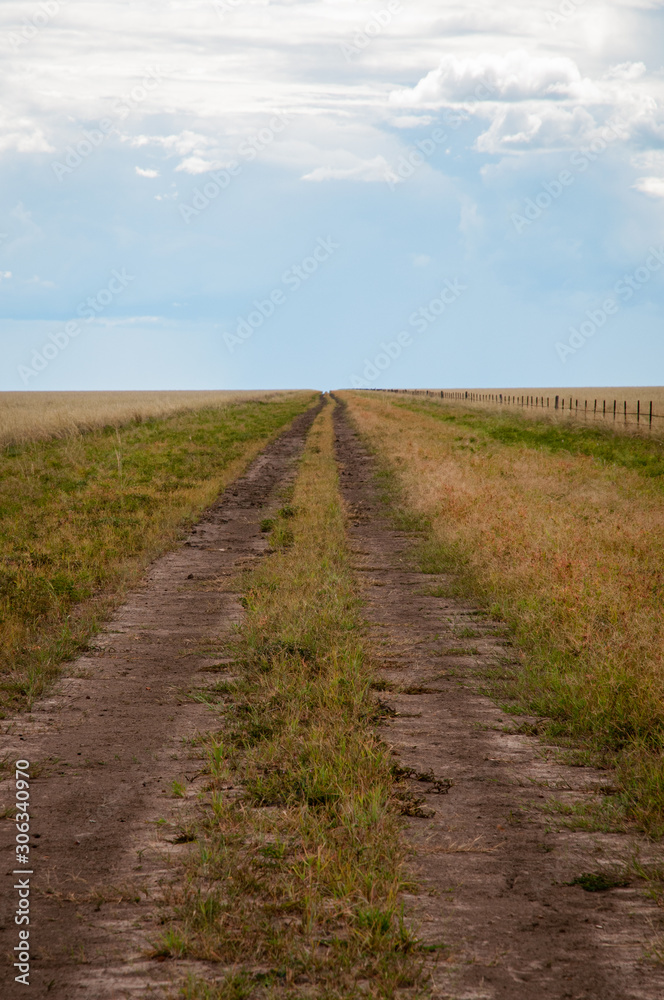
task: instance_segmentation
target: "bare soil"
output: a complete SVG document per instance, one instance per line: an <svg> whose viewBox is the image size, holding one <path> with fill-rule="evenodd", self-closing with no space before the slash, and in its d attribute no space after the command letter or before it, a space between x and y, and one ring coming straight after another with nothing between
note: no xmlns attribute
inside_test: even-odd
<svg viewBox="0 0 664 1000"><path fill-rule="evenodd" d="M341 409L337 411L336 433L343 495L351 513L350 541L367 602L366 613L386 693L380 695L388 714L381 735L393 746L397 765L411 770L408 833L413 850L413 870L423 891L406 899L408 917L434 952L432 997L450 1000L533 1000L540 997L585 1000L655 1000L664 996L664 967L648 959L648 950L661 938L664 916L640 880L603 891L586 891L572 880L587 875L624 876L627 861L637 853L644 860L661 858L661 850L638 836L567 829L546 807L552 802L589 803L611 789L611 772L562 764L559 752L534 737L515 733L516 721L480 692L487 672L515 659L503 627L466 602L433 596L428 592L447 581L414 570L411 536L394 529L376 489L375 459L366 451Z"/></svg>
<svg viewBox="0 0 664 1000"><path fill-rule="evenodd" d="M165 993L173 980L173 968L148 956L160 932L157 899L167 893L171 863L191 847L181 826L191 800L201 788L200 751L190 742L196 733L210 728L209 707L191 697L226 667L215 653L243 613L236 596L225 584L228 578L263 554L268 546L259 524L294 477L297 459L317 409L304 413L254 461L245 475L228 488L179 548L152 564L142 587L131 594L87 654L74 662L48 698L35 705L33 711L2 722L0 757L29 759L34 779L31 783L32 887L30 941L32 947L31 996L64 1000L87 996L103 1000ZM15 924L14 823L6 819L0 830L0 845L6 861L0 916L0 953L5 963L0 994L6 998L24 996L25 987L14 982L13 951L19 935ZM13 780L4 780L1 791L3 807L13 802ZM174 780L186 787L184 798L173 794Z"/></svg>

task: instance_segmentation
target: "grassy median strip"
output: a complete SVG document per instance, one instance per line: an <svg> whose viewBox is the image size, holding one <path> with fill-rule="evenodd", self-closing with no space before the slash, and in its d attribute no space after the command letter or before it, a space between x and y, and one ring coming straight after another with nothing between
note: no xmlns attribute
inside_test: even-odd
<svg viewBox="0 0 664 1000"><path fill-rule="evenodd" d="M157 949L163 955L213 960L221 965L217 984L191 979L181 994L189 1000L225 1000L248 997L392 997L403 987L416 994L422 956L401 915L398 895L404 886L404 852L394 800L391 753L374 734L378 706L371 694L372 675L364 655L358 594L351 569L333 451L330 404L314 423L293 494L273 523L271 539L275 550L244 582L246 617L237 641L236 680L221 682L209 697L219 699L220 728L205 737L211 777L210 798L194 831L199 849L190 858L186 885L175 903L173 922Z"/></svg>
<svg viewBox="0 0 664 1000"><path fill-rule="evenodd" d="M136 580L148 561L175 541L185 524L190 523L246 465L273 434L306 408L313 398L311 393L292 393L264 402L251 402L204 408L165 419L151 419L57 439L10 445L0 451L0 714L31 704L57 672L60 662L79 653L127 584Z"/></svg>
<svg viewBox="0 0 664 1000"><path fill-rule="evenodd" d="M444 590L472 597L511 626L522 663L494 694L510 703L513 710L541 716L540 733L576 749L576 758L618 768L617 794L613 798L642 829L654 835L664 835L664 513L662 444L592 429L553 427L513 417L468 412L468 408L426 401L403 404L387 396L347 394L351 416L381 456L394 489L392 500L411 523L422 528L419 562L424 571L450 574Z"/></svg>

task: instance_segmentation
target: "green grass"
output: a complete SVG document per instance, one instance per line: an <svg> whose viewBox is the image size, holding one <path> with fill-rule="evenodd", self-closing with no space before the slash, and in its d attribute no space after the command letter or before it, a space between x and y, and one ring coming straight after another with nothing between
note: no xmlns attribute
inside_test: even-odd
<svg viewBox="0 0 664 1000"><path fill-rule="evenodd" d="M311 394L290 394L265 403L251 402L189 412L167 419L155 419L58 439L8 446L0 454L0 713L32 704L58 672L58 664L82 651L127 584L136 580L148 561L173 543L267 440L312 401Z"/></svg>
<svg viewBox="0 0 664 1000"><path fill-rule="evenodd" d="M392 998L403 988L418 996L423 956L402 918L398 896L406 885L399 815L404 810L395 793L391 754L373 733L379 710L370 690L375 679L364 657L359 601L348 552L332 448L333 439L329 406L314 424L292 500L276 517L271 537L274 552L243 583L246 616L235 646L239 679L218 698L221 716L218 730L201 738L208 754L209 798L199 818L198 853L191 855L186 878L171 914L170 937L155 946L164 954L215 961L233 969L217 987L192 977L183 988L182 997L215 1000L238 996L347 998L365 996ZM242 796L226 793L229 779L234 788L241 784ZM287 524L293 535L285 545L282 528Z"/></svg>
<svg viewBox="0 0 664 1000"><path fill-rule="evenodd" d="M466 441L457 447L479 451L491 440L510 446L544 449L553 454L564 453L591 457L600 464L618 465L638 472L654 479L664 478L664 441L658 438L614 433L610 427L569 425L565 426L549 422L545 417L537 420L514 413L507 414L447 412L443 404L424 401L420 402L398 402L393 405L455 425L476 435L476 439Z"/></svg>

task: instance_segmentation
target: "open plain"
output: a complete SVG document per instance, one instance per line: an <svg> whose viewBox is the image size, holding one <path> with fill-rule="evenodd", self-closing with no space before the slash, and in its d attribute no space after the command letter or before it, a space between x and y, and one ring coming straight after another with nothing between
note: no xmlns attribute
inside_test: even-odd
<svg viewBox="0 0 664 1000"><path fill-rule="evenodd" d="M531 423L391 394L346 393L232 402L233 418L171 414L125 445L123 479L110 431L93 431L97 467L115 461L112 501L138 493L139 451L167 440L175 461L211 436L232 456L206 483L203 466L186 469L191 495L152 524L154 560L141 578L140 564L104 615L25 698L13 679L5 691L24 698L20 712L8 701L2 725L5 886L0 929L7 997L21 996L25 987L13 981L15 881L14 760L30 760L31 987L36 997L154 998L193 1000L433 997L448 1000L527 1000L539 996L580 1000L654 1000L664 993L663 938L661 605L658 573L662 472L656 447L594 436L566 440L534 434ZM32 610L32 636L53 627ZM115 528L125 537L127 508L117 505ZM82 452L55 456L83 469Z"/></svg>

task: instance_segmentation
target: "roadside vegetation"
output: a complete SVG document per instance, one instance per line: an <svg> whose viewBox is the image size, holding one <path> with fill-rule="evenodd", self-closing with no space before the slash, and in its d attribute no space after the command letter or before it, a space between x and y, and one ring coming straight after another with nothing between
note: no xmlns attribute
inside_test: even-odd
<svg viewBox="0 0 664 1000"><path fill-rule="evenodd" d="M148 562L176 541L180 534L265 445L268 439L313 401L311 392L275 395L269 402L252 401L199 409L164 419L148 419L61 438L8 445L0 453L0 713L31 705L58 671L60 663L84 650L89 639L129 583L136 582Z"/></svg>
<svg viewBox="0 0 664 1000"><path fill-rule="evenodd" d="M344 393L352 419L382 459L387 498L404 526L420 531L417 557L424 572L448 574L442 590L476 599L510 626L521 660L508 681L493 684L492 692L514 712L538 716L537 732L573 750L575 760L617 769L613 802L643 830L656 837L664 834L664 451L660 441L614 435L599 428L537 423L518 415L472 410L464 406L375 393Z"/></svg>
<svg viewBox="0 0 664 1000"><path fill-rule="evenodd" d="M208 756L209 791L196 820L181 835L198 843L187 863L186 880L169 901L169 924L155 954L176 958L193 958L220 963L215 985L192 976L182 990L187 1000L239 1000L246 997L312 997L327 1000L364 996L386 998L419 995L422 954L402 917L398 895L405 887L405 861L390 753L374 733L379 710L371 690L372 674L365 655L359 601L348 552L333 452L332 405L326 406L313 425L292 495L270 522L272 553L241 581L246 614L234 644L233 679L219 681L206 695L219 714L218 729L200 737Z"/></svg>

